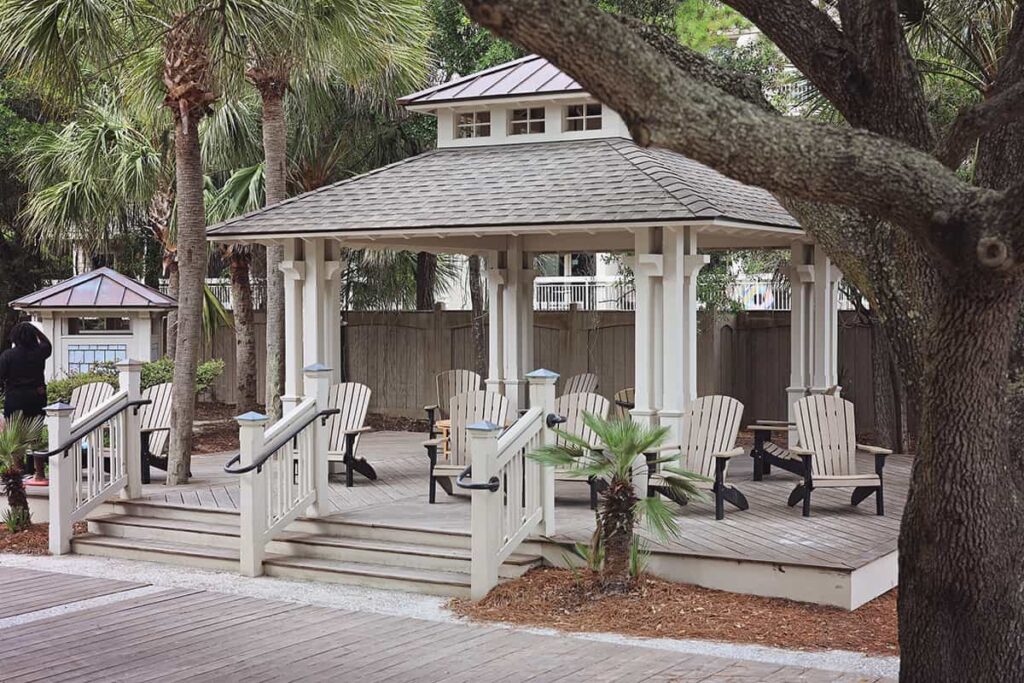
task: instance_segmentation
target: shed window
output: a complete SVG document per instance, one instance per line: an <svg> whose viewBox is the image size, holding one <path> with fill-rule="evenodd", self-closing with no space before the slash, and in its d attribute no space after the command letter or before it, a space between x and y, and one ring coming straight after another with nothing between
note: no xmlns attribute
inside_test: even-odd
<svg viewBox="0 0 1024 683"><path fill-rule="evenodd" d="M130 329L129 319L114 317L80 317L68 319L68 335L117 334L127 333Z"/></svg>
<svg viewBox="0 0 1024 683"><path fill-rule="evenodd" d="M545 132L545 107L532 107L534 108L513 109L511 114L510 135L537 134L541 134Z"/></svg>
<svg viewBox="0 0 1024 683"><path fill-rule="evenodd" d="M602 104L580 104L567 106L565 110L565 131L601 130L602 126Z"/></svg>
<svg viewBox="0 0 1024 683"><path fill-rule="evenodd" d="M491 133L491 115L490 111L476 111L472 112L466 112L457 114L456 121L456 138L464 138L489 137Z"/></svg>

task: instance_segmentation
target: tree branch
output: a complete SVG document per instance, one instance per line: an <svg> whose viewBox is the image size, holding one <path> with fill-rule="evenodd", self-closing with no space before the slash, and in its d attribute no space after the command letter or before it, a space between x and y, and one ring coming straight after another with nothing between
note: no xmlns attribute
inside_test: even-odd
<svg viewBox="0 0 1024 683"><path fill-rule="evenodd" d="M954 121L949 131L936 151L935 156L946 166L952 169L958 168L982 134L988 130L1017 120L1024 116L1024 80L1018 82L979 103L962 110Z"/></svg>
<svg viewBox="0 0 1024 683"><path fill-rule="evenodd" d="M660 51L615 19L584 0L462 0L475 20L532 50L543 53L624 118L638 144L652 144L680 152L735 179L791 198L856 208L908 229L930 248L960 265L966 248L973 254L975 243L964 244L983 224L999 193L970 186L928 154L865 130L824 125L805 120L775 116L700 80L702 74L690 63L666 60Z"/></svg>

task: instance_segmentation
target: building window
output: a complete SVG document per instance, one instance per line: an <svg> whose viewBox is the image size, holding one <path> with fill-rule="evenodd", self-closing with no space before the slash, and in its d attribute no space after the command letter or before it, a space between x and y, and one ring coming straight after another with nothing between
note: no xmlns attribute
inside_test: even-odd
<svg viewBox="0 0 1024 683"><path fill-rule="evenodd" d="M477 111L473 112L466 112L457 114L456 121L456 138L464 138L489 137L491 133L491 113L488 111Z"/></svg>
<svg viewBox="0 0 1024 683"><path fill-rule="evenodd" d="M81 318L68 318L68 335L118 334L123 334L130 331L129 318L119 318L81 317Z"/></svg>
<svg viewBox="0 0 1024 683"><path fill-rule="evenodd" d="M68 359L67 370L69 374L80 373L88 373L93 371L97 363L108 363L121 361L127 358L127 345L121 344L108 345L104 344L88 344L86 345L69 345L67 349Z"/></svg>
<svg viewBox="0 0 1024 683"><path fill-rule="evenodd" d="M513 109L511 115L510 135L537 134L541 134L545 132L545 107L533 107L535 108Z"/></svg>
<svg viewBox="0 0 1024 683"><path fill-rule="evenodd" d="M601 130L602 126L602 104L580 104L567 106L565 110L565 131Z"/></svg>

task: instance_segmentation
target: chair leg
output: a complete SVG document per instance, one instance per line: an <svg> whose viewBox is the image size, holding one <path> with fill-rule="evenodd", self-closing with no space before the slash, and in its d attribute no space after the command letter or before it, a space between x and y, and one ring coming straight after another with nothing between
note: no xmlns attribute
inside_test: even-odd
<svg viewBox="0 0 1024 683"><path fill-rule="evenodd" d="M883 471L886 460L885 455L875 455L875 471L879 479L879 486L876 495L876 514L879 516L884 516L884 499L883 492L884 486Z"/></svg>
<svg viewBox="0 0 1024 683"><path fill-rule="evenodd" d="M876 514L879 516L884 516L885 512L883 490L883 486L880 484L876 492Z"/></svg>
<svg viewBox="0 0 1024 683"><path fill-rule="evenodd" d="M151 458L149 445L150 437L149 432L141 432L141 484L151 484Z"/></svg>
<svg viewBox="0 0 1024 683"><path fill-rule="evenodd" d="M588 480L590 491L590 507L592 510L596 510L598 501L597 483L595 478L591 476Z"/></svg>
<svg viewBox="0 0 1024 683"><path fill-rule="evenodd" d="M650 480L656 472L657 467L656 463L657 457L657 453L644 453L647 465L647 474L648 478L647 495L648 498L653 498L657 496L657 492L654 487L650 485Z"/></svg>
<svg viewBox="0 0 1024 683"><path fill-rule="evenodd" d="M715 497L715 514L716 520L720 520L724 519L724 471L727 460L723 458L716 458L715 469L714 491Z"/></svg>
<svg viewBox="0 0 1024 683"><path fill-rule="evenodd" d="M345 453L344 457L345 471L345 484L348 489L354 486L353 476L354 447L355 435L350 434L346 434L345 439Z"/></svg>
<svg viewBox="0 0 1024 683"><path fill-rule="evenodd" d="M804 490L802 514L805 518L811 516L811 495L813 488L813 480L811 459L810 455L801 456L804 467Z"/></svg>
<svg viewBox="0 0 1024 683"><path fill-rule="evenodd" d="M429 471L429 495L428 499L430 504L434 504L436 501L436 481L434 475L434 470L436 465L437 455L437 451L436 446L427 446L427 454L430 462Z"/></svg>

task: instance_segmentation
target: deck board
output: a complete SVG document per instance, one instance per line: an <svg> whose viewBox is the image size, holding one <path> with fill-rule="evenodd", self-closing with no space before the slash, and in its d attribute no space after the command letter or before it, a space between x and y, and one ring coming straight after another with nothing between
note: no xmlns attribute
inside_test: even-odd
<svg viewBox="0 0 1024 683"><path fill-rule="evenodd" d="M0 618L7 618L41 610L56 606L134 589L146 585L138 583L12 568L3 568L4 583L6 587L0 594Z"/></svg>

